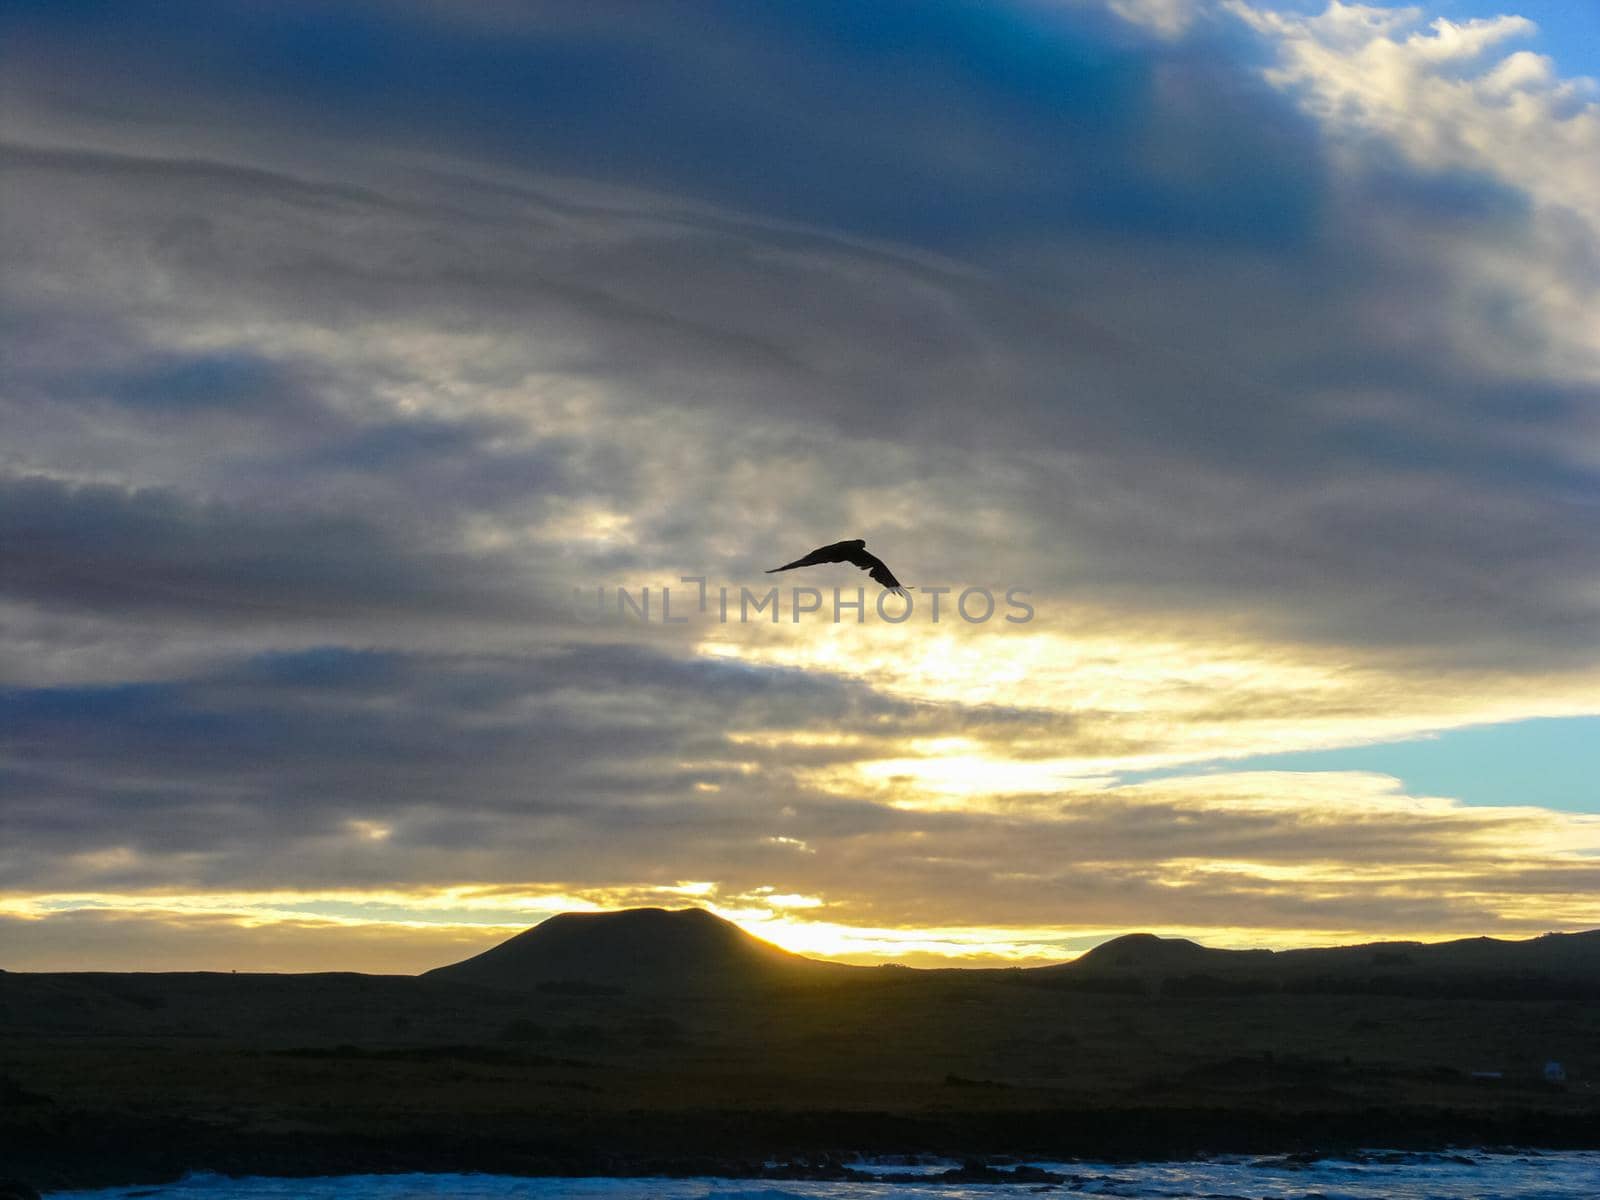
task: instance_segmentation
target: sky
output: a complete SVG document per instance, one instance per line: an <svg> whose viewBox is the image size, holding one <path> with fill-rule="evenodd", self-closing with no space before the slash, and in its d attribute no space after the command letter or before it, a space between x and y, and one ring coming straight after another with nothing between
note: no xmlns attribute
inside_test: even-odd
<svg viewBox="0 0 1600 1200"><path fill-rule="evenodd" d="M418 971L470 955L555 912L646 904L707 907L790 949L853 961L981 965L1055 962L1134 929L1241 947L1534 934L1600 927L1600 20L1583 4L1446 0L1413 7L1265 0L693 0L680 4L354 0L344 4L4 2L0 28L0 968ZM764 575L816 546L861 537L912 588L905 614L848 564Z"/></svg>

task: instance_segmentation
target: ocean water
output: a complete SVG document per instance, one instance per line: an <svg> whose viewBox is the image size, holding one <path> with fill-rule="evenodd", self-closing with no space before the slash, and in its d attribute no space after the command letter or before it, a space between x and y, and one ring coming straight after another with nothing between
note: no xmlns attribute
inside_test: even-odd
<svg viewBox="0 0 1600 1200"><path fill-rule="evenodd" d="M1276 1158L1227 1157L1195 1162L1127 1164L1081 1162L1032 1164L1068 1177L1064 1184L956 1184L941 1182L809 1182L700 1179L612 1178L569 1179L439 1174L348 1176L304 1179L232 1178L202 1174L165 1186L50 1193L50 1200L122 1200L133 1197L161 1200L657 1200L986 1200L1033 1195L1126 1197L1135 1200L1595 1200L1600 1197L1600 1152L1504 1153L1468 1152L1458 1155L1372 1153L1356 1159L1326 1159L1307 1164ZM932 1175L954 1164L928 1163L918 1166L865 1161L854 1166L871 1174L920 1172Z"/></svg>

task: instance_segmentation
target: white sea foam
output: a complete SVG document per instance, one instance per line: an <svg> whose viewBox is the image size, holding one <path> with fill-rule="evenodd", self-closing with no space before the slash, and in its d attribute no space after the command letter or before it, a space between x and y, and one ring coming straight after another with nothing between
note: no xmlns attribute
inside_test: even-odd
<svg viewBox="0 0 1600 1200"><path fill-rule="evenodd" d="M1008 1185L925 1183L775 1181L637 1178L572 1179L436 1174L349 1176L303 1179L255 1178L233 1179L204 1173L167 1186L50 1193L50 1200L120 1200L132 1196L163 1200L633 1200L997 1200L1035 1194L1122 1197L1132 1200L1308 1200L1309 1196L1333 1200L1593 1200L1600 1195L1600 1152L1506 1153L1467 1152L1457 1155L1412 1154L1369 1155L1357 1160L1327 1159L1307 1164L1278 1158L1227 1157L1195 1162L1129 1164L1040 1162L1033 1164L1067 1177L1067 1182L1047 1188L1031 1183ZM908 1165L870 1162L860 1166L874 1173L943 1169L943 1164Z"/></svg>

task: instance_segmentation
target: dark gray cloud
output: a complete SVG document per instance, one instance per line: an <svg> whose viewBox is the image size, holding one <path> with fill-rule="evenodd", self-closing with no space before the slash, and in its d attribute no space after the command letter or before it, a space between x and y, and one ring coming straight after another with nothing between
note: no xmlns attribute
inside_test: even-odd
<svg viewBox="0 0 1600 1200"><path fill-rule="evenodd" d="M73 99L75 88L115 89L130 125L302 125L308 117L335 143L377 138L404 149L439 149L504 164L713 199L719 204L896 240L979 245L1009 231L1070 225L1132 235L1274 244L1299 235L1315 202L1316 160L1287 108L1265 121L1250 90L1197 55L1128 37L1114 19L1020 4L982 14L961 3L778 3L759 9L713 0L670 15L632 4L595 4L581 17L534 14L511 26L488 27L455 14L384 5L332 14L263 13L246 6L96 15L32 6L12 31L14 65L31 91L70 112L93 108ZM158 64L185 79L182 88L148 86L146 70ZM1182 170L1164 161L1174 144L1188 145ZM1175 102L1152 105L1157 85ZM1214 136L1218 124L1232 125L1232 139Z"/></svg>
<svg viewBox="0 0 1600 1200"><path fill-rule="evenodd" d="M1559 380L1492 381L1445 349L1400 345L1359 327L1375 293L1428 319L1444 261L1421 272L1357 241L1316 240L1264 265L1202 241L1181 252L1091 243L1087 229L1062 234L1060 254L1082 248L1092 261L1061 263L1053 295L986 270L976 274L758 225L569 204L558 222L542 197L498 189L441 211L436 197L395 200L238 170L156 162L70 157L29 154L19 171L24 189L58 223L79 203L80 249L41 236L52 269L94 247L95 232L118 220L147 243L125 281L148 292L147 261L183 282L182 300L127 293L154 344L87 372L70 340L65 364L31 361L16 400L21 453L87 469L151 470L255 503L281 489L383 519L534 518L552 490L639 516L638 564L700 558L708 535L803 536L793 527L846 524L851 485L922 486L918 523L938 535L918 548L927 560L972 563L962 516L975 502L1008 509L1015 554L988 551L996 572L1029 564L1028 583L1073 587L1080 598L1254 612L1273 632L1479 662L1566 661L1597 632L1584 583L1596 570L1591 470L1568 451L1591 406L1590 392ZM264 321L294 350L270 360L248 345L184 356L162 346L150 323L202 326L235 344L248 323ZM212 213L213 252L195 255L165 230L173 209ZM1162 281L1123 297L1106 270L1136 266ZM581 396L589 420L548 435L564 397ZM759 492L782 514L748 530L748 510ZM1493 209L1480 235L1493 238L1511 217ZM397 416L395 398L410 395L422 409ZM131 309L114 318L131 339ZM1073 567L1056 566L1062 537Z"/></svg>
<svg viewBox="0 0 1600 1200"><path fill-rule="evenodd" d="M376 526L358 517L330 513L242 509L217 502L196 501L166 490L123 488L26 476L0 480L0 554L6 559L3 593L49 605L128 613L164 612L200 624L271 618L280 614L361 619L389 612L474 611L486 616L529 613L529 599L507 567L427 545L427 530Z"/></svg>
<svg viewBox="0 0 1600 1200"><path fill-rule="evenodd" d="M1202 786L1192 781L1017 798L979 810L894 808L829 787L811 771L872 760L910 736L1040 736L1057 721L1050 713L937 705L886 698L858 683L814 672L679 657L622 646L593 646L526 657L417 655L328 649L258 658L184 681L0 692L0 794L5 795L0 890L13 894L232 894L501 886L508 895L669 888L686 879L714 880L725 903L765 891L825 898L822 917L869 925L1209 924L1223 927L1453 929L1498 925L1498 896L1531 893L1567 903L1593 880L1588 866L1532 852L1506 861L1505 847L1549 836L1554 818L1439 807L1386 808L1297 795L1291 776ZM818 754L793 735L867 729L877 735Z"/></svg>
<svg viewBox="0 0 1600 1200"><path fill-rule="evenodd" d="M433 883L470 876L515 881L565 871L594 882L643 870L652 879L667 869L657 856L682 854L689 845L758 845L780 825L828 827L834 837L878 828L887 817L877 807L820 794L798 781L793 769L817 764L803 752L797 764L729 742L729 734L863 728L885 737L1052 724L1051 714L929 705L880 697L860 684L797 670L662 655L642 648L598 645L523 658L420 656L332 648L259 658L198 678L167 682L1 692L0 778L10 836L3 887L266 886L272 881L312 886L359 874L368 883L388 877ZM342 867L359 821L379 822L393 831L365 866ZM73 868L73 855L121 848L134 853L105 867Z"/></svg>

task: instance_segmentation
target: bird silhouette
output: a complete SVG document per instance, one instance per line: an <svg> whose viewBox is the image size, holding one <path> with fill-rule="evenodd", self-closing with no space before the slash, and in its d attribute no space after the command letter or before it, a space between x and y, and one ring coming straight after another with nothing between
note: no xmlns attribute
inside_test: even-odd
<svg viewBox="0 0 1600 1200"><path fill-rule="evenodd" d="M770 569L764 573L774 573L821 564L847 562L869 572L870 577L884 588L902 594L905 588L881 559L866 551L864 538L831 544L814 550L805 556L778 568Z"/></svg>

